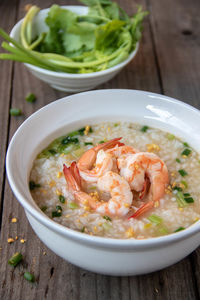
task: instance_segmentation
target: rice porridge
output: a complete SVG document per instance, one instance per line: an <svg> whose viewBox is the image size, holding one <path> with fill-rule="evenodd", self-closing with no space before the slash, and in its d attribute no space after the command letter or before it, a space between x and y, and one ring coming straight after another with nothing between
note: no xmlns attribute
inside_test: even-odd
<svg viewBox="0 0 200 300"><path fill-rule="evenodd" d="M117 123L103 123L85 127L60 137L54 141L38 155L34 162L30 175L29 187L33 198L44 213L55 221L69 228L88 234L112 238L133 239L144 239L174 233L185 229L200 219L200 158L198 153L185 142L171 134L158 129L126 122ZM107 155L108 162L103 158L99 158L107 171L101 174L98 162L88 169L81 171L79 158L88 150L98 145L102 145L101 156L110 151L103 148L105 143L115 138L119 138L113 148L120 148L124 144L130 148L137 149L136 153L119 155L115 160L115 166L112 159L112 168L109 164L111 157ZM127 165L123 165L127 159L134 161L134 172L140 172L136 183L136 177L132 176L133 187L127 179ZM149 162L155 161L156 158L162 166L162 170L158 175L153 167L149 166ZM112 210L108 202L116 197L113 205L123 205ZM140 162L142 157L148 158L148 165ZM109 185L110 193L104 190L105 185ZM163 167L166 167L167 174L163 175ZM113 189L113 184L117 180L118 186ZM83 156L83 168L85 168L84 161L87 156ZM74 190L74 179L77 183ZM81 180L77 179L81 174ZM73 163L75 160L78 164ZM135 163L137 157L137 165Z"/></svg>

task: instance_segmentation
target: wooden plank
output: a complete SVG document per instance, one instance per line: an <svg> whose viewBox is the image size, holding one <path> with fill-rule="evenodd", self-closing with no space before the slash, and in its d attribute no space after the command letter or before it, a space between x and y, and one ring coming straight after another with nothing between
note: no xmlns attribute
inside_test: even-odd
<svg viewBox="0 0 200 300"><path fill-rule="evenodd" d="M0 61L0 92L1 90L0 97L0 141L1 139L0 148L0 154L1 152L0 159L0 214L1 212L2 198L4 178L5 168L4 162L6 150L7 142L8 131L9 117L9 110L10 100L12 93L12 89L10 88L12 83L13 77L13 62ZM9 32L16 20L17 1L8 2L4 0L0 2L0 12L5 12L1 14L0 23L0 27L4 28L5 30ZM0 36L0 43L1 45L2 39Z"/></svg>

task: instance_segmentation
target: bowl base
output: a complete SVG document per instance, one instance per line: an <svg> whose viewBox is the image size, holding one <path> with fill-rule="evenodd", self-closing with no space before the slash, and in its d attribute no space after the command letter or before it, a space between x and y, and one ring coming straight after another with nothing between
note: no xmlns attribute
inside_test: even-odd
<svg viewBox="0 0 200 300"><path fill-rule="evenodd" d="M76 88L72 88L64 87L58 85L54 85L54 84L50 86L57 90L61 91L74 93L79 92L91 90L95 88L96 86L89 87L85 88L79 88L81 87Z"/></svg>

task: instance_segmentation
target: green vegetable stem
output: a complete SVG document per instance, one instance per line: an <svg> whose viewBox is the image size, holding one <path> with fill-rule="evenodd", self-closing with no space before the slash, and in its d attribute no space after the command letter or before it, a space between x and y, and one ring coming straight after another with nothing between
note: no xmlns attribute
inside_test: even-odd
<svg viewBox="0 0 200 300"><path fill-rule="evenodd" d="M139 6L136 14L130 17L127 14L117 3L109 0L81 0L81 2L89 7L88 14L81 16L69 10L64 9L57 5L52 5L45 20L48 30L34 35L35 30L33 21L41 9L34 5L28 11L23 20L20 30L20 42L14 40L0 28L0 35L7 41L2 43L2 48L6 49L9 53L0 53L0 59L5 60L12 60L31 64L46 69L59 72L76 73L87 73L100 71L116 65L125 60L136 47L137 43L141 37L143 19L148 13Z"/></svg>

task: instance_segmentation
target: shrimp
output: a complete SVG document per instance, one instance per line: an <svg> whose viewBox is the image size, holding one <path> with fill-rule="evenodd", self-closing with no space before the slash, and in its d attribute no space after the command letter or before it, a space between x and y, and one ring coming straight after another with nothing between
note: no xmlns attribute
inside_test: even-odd
<svg viewBox="0 0 200 300"><path fill-rule="evenodd" d="M111 198L107 201L102 200L98 200L93 197L85 192L81 190L80 182L78 178L78 172L77 166L73 165L67 168L64 164L63 171L70 191L74 196L76 201L85 205L89 205L90 208L99 213L104 215L104 214L112 216L123 216L127 214L130 208L132 201L133 196L131 191L129 185L124 178L122 178L119 174L109 171L98 179L97 183L98 191L103 192L109 193Z"/></svg>
<svg viewBox="0 0 200 300"><path fill-rule="evenodd" d="M164 162L156 155L152 153L145 152L141 152L133 155L129 155L125 157L121 156L118 160L118 165L120 169L120 175L124 177L128 182L132 190L134 190L143 194L145 193L148 185L148 181L149 179L150 186L148 194L148 202L142 205L131 217L138 217L152 208L156 206L160 199L165 193L165 189L169 181L167 168Z"/></svg>
<svg viewBox="0 0 200 300"><path fill-rule="evenodd" d="M80 174L81 178L87 182L97 182L98 177L103 175L105 172L114 168L114 162L112 159L111 155L104 152L103 150L106 150L112 148L117 145L122 146L120 145L125 145L122 143L118 141L122 138L115 138L105 143L97 145L97 146L90 149L83 154L79 160L77 164ZM93 167L96 162L96 165L93 169Z"/></svg>

